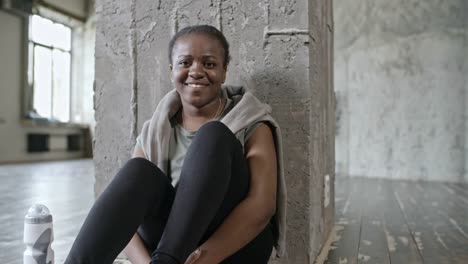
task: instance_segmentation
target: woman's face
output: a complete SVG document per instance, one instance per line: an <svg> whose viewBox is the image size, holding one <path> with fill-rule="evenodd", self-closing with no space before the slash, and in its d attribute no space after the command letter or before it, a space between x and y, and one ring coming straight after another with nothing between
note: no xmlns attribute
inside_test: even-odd
<svg viewBox="0 0 468 264"><path fill-rule="evenodd" d="M173 48L172 63L170 66L171 72L171 79L183 102L194 106L200 108L217 99L221 86L224 82L226 77L226 67L224 64L224 49L220 42L215 38L203 33L193 33L181 37L177 40Z"/></svg>

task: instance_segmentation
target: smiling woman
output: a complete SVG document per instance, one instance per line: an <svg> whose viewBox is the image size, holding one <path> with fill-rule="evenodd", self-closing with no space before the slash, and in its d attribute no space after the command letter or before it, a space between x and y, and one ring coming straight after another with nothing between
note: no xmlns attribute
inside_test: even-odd
<svg viewBox="0 0 468 264"><path fill-rule="evenodd" d="M195 131L206 121L213 119L213 117L210 113L215 112L225 100L218 100L221 88L226 78L227 65L224 60L224 48L219 41L213 37L205 33L200 33L196 34L192 33L179 38L173 48L173 55L172 62L170 66L171 72L171 78L177 91L181 97L184 111L180 112L182 116L185 116L184 120L198 121L199 122L183 124L190 130Z"/></svg>
<svg viewBox="0 0 468 264"><path fill-rule="evenodd" d="M173 37L169 45L171 79L175 88L161 100L151 119L146 121L138 138L132 159L122 168L96 202L88 216L68 256L66 263L110 263L123 248L133 263L267 263L275 245L278 255L283 255L284 247L286 194L282 168L281 138L279 127L270 114L271 108L257 99L242 87L224 86L229 62L229 46L224 36L214 27L204 25L184 28ZM110 222L117 226L118 230L108 228Z"/></svg>

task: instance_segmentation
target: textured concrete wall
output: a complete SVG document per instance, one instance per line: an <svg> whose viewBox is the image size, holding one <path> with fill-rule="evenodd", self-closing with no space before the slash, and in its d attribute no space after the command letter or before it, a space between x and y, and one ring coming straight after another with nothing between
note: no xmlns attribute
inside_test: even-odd
<svg viewBox="0 0 468 264"><path fill-rule="evenodd" d="M333 189L334 172L334 134L334 106L332 83L332 45L331 1L320 0L308 1L207 1L149 1L100 0L95 4L98 17L96 43L96 92L95 103L97 120L95 150L96 174L96 193L100 193L124 162L129 158L137 135L144 121L149 118L163 95L172 88L169 76L169 63L167 57L167 45L171 35L178 29L191 24L207 23L220 28L230 41L233 60L229 68L227 83L246 85L262 100L270 104L274 109L273 114L282 127L285 151L285 169L289 193L287 258L282 259L280 263L311 263L330 230L333 216L333 190L331 192L331 201L325 209L323 205L323 179L326 174L331 176L330 185Z"/></svg>
<svg viewBox="0 0 468 264"><path fill-rule="evenodd" d="M338 114L336 146L337 174L357 176L458 181L463 179L465 163L465 138L467 133L464 116L466 101L466 69L464 69L466 2L465 0L418 0L338 1L335 6L336 28L335 86L338 104Z"/></svg>
<svg viewBox="0 0 468 264"><path fill-rule="evenodd" d="M309 17L311 41L309 63L309 72L311 89L311 97L307 98L311 104L309 117L311 133L309 147L310 175L312 175L309 187L311 193L309 197L311 222L309 226L309 231L311 238L310 254L312 259L318 254L333 226L334 220L334 208L335 150L335 96L333 91L334 75L333 61L334 53L333 44L334 40L333 1L311 0L309 4ZM330 178L328 183L324 183L326 175ZM329 190L322 188L329 185Z"/></svg>
<svg viewBox="0 0 468 264"><path fill-rule="evenodd" d="M464 73L465 77L465 173L464 180L468 182L468 15L465 15L465 43L464 47L465 55ZM468 14L468 1L465 1L464 12L464 14Z"/></svg>

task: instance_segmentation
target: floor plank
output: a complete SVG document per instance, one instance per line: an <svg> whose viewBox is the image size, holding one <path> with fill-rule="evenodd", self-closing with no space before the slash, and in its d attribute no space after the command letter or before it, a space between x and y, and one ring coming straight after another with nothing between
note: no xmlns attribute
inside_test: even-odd
<svg viewBox="0 0 468 264"><path fill-rule="evenodd" d="M332 248L328 253L327 263L347 264L352 263L390 263L394 264L407 263L413 264L430 263L442 264L446 263L463 264L468 263L468 184L430 182L418 182L398 180L386 180L359 178L336 179L336 210L335 229L337 233L336 242L332 244Z"/></svg>
<svg viewBox="0 0 468 264"><path fill-rule="evenodd" d="M450 183L446 183L442 185L439 186L444 189L452 195L453 195L458 202L462 207L468 208L468 186L462 184Z"/></svg>
<svg viewBox="0 0 468 264"><path fill-rule="evenodd" d="M443 250L450 256L452 263L467 263L466 259L468 259L468 247L466 246L468 243L468 207L464 203L460 203L456 196L443 190L442 185L437 183L423 182L418 182L417 184L421 185L428 197L422 201L423 208L428 208L427 212L431 215L434 231L433 231L437 238L443 246ZM458 262L457 258L461 258L466 261Z"/></svg>
<svg viewBox="0 0 468 264"><path fill-rule="evenodd" d="M402 199L395 195L391 180L384 180L382 183L383 192L382 196L385 200L384 211L383 213L384 217L384 228L386 236L389 255L390 255L390 263L411 263L418 264L423 263L422 257L419 251L414 238L413 238L411 230L407 222L407 218L404 212L406 208L402 204L401 200Z"/></svg>
<svg viewBox="0 0 468 264"><path fill-rule="evenodd" d="M359 245L358 259L358 263L375 263L390 264L390 260L389 255L386 236L384 226L383 210L385 205L385 197L383 197L383 187L380 180L375 180L369 181L370 180L364 182L362 187L366 189L359 193L367 198L363 204L361 227L361 233Z"/></svg>
<svg viewBox="0 0 468 264"><path fill-rule="evenodd" d="M423 186L419 183L415 182L398 182L394 184L395 194L401 202L410 227L412 232L413 238L416 243L425 263L444 264L455 263L451 250L447 245L448 240L444 241L441 237L448 239L454 234L452 229L448 228L448 220L442 217L434 210L430 207L434 201L427 187Z"/></svg>
<svg viewBox="0 0 468 264"><path fill-rule="evenodd" d="M360 194L361 186L364 181L363 179L348 180L349 195L343 206L335 213L336 223L335 227L338 234L338 239L332 245L332 249L329 253L327 263L339 263L354 264L358 262L358 253L361 230L362 203L364 202L364 197Z"/></svg>

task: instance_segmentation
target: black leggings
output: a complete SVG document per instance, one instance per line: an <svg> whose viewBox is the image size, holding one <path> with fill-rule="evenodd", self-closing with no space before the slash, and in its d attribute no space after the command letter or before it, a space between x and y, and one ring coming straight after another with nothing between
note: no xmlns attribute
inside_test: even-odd
<svg viewBox="0 0 468 264"><path fill-rule="evenodd" d="M144 158L133 158L121 169L110 184L94 204L79 233L65 262L67 264L107 264L112 262L128 243L137 231L152 256L150 264L158 263L183 264L186 259L196 248L210 237L222 223L226 217L247 195L250 177L247 163L240 143L225 125L217 121L207 123L198 130L186 155L177 188L172 187L169 178L156 166ZM261 233L242 249L226 259L221 263L267 263L273 247L273 234L269 224Z"/></svg>

